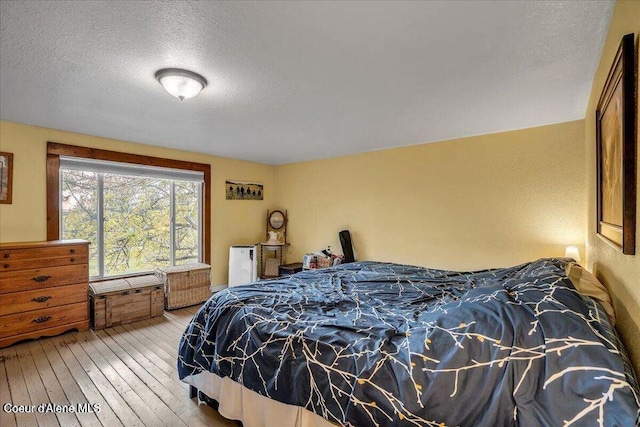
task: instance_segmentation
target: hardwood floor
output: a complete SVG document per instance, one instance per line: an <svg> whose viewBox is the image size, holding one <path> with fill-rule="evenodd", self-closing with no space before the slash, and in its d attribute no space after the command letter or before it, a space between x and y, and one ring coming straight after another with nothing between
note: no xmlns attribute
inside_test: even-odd
<svg viewBox="0 0 640 427"><path fill-rule="evenodd" d="M98 331L72 332L58 336L19 344L0 350L0 406L0 423L1 427L18 426L194 426L238 426L235 422L223 418L214 410L205 404L189 398L187 385L179 381L176 368L177 348L182 331L198 308L197 306L167 312L161 317ZM57 405L99 405L101 411L8 413L2 409L6 403L31 406L50 403Z"/></svg>

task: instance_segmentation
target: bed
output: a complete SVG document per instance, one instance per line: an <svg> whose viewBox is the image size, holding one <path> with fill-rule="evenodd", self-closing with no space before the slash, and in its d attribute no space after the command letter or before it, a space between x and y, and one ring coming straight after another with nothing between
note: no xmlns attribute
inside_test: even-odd
<svg viewBox="0 0 640 427"><path fill-rule="evenodd" d="M179 348L178 370L181 379L219 402L221 415L240 420L248 427L256 425L381 425L459 426L474 425L520 425L524 426L581 425L629 426L638 424L640 409L637 383L622 346L601 304L577 291L566 272L568 259L543 259L513 267L473 272L455 272L388 263L358 262L316 271L307 271L285 278L236 287L217 293L203 305L186 329Z"/></svg>

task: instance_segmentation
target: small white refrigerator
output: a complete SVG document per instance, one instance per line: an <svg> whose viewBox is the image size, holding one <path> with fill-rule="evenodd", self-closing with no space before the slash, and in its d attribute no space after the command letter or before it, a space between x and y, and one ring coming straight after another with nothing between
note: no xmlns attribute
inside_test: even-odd
<svg viewBox="0 0 640 427"><path fill-rule="evenodd" d="M229 260L229 272L228 285L229 287L251 283L257 280L258 272L257 247L254 245L235 245L230 247Z"/></svg>

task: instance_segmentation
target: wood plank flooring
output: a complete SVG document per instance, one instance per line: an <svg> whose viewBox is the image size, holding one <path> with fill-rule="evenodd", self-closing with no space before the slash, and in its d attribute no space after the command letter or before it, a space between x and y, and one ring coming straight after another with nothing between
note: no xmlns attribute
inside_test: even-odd
<svg viewBox="0 0 640 427"><path fill-rule="evenodd" d="M223 418L214 410L205 404L189 398L187 385L179 381L176 368L178 342L185 327L199 306L165 312L165 316L98 331L72 332L55 337L22 343L0 350L0 405L7 403L15 405L37 405L41 404L72 405L77 408L79 404L99 405L101 411L8 413L0 408L0 423L1 427L24 426L205 426L236 426L240 424Z"/></svg>

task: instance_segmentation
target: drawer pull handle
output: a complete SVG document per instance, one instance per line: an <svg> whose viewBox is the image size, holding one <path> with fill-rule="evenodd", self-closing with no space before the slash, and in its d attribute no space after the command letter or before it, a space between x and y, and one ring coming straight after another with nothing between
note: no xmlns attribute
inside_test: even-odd
<svg viewBox="0 0 640 427"><path fill-rule="evenodd" d="M134 293L141 293L142 291L142 289L138 289L134 290Z"/></svg>
<svg viewBox="0 0 640 427"><path fill-rule="evenodd" d="M70 262L74 262L75 260L75 258L70 258Z"/></svg>
<svg viewBox="0 0 640 427"><path fill-rule="evenodd" d="M44 323L52 319L52 316L43 316L32 320L33 323L37 323L39 324Z"/></svg>
<svg viewBox="0 0 640 427"><path fill-rule="evenodd" d="M10 256L10 254L6 253L4 255L5 260L6 258L7 260Z"/></svg>
<svg viewBox="0 0 640 427"><path fill-rule="evenodd" d="M122 295L128 295L132 292L130 291L126 291L122 292Z"/></svg>
<svg viewBox="0 0 640 427"><path fill-rule="evenodd" d="M75 253L75 249L70 249L70 253L73 254Z"/></svg>
<svg viewBox="0 0 640 427"><path fill-rule="evenodd" d="M42 275L41 276L37 276L32 278L31 280L37 282L37 283L41 283L46 281L53 277L52 276L48 276Z"/></svg>
<svg viewBox="0 0 640 427"><path fill-rule="evenodd" d="M41 297L33 298L32 301L35 302L42 303L47 301L48 300L52 298L51 296L39 296Z"/></svg>
<svg viewBox="0 0 640 427"><path fill-rule="evenodd" d="M9 264L5 264L2 266L6 269L10 267L10 265Z"/></svg>

